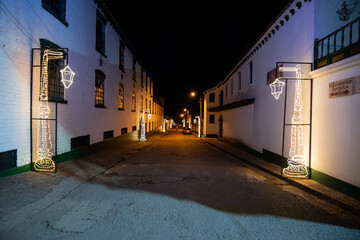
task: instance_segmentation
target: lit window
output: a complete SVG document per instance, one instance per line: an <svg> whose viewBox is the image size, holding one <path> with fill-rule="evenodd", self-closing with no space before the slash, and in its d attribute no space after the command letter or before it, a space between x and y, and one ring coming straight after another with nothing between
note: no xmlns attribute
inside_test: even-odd
<svg viewBox="0 0 360 240"><path fill-rule="evenodd" d="M131 111L134 112L136 111L136 95L134 91L132 93L132 104Z"/></svg>
<svg viewBox="0 0 360 240"><path fill-rule="evenodd" d="M95 70L95 107L105 107L104 102L104 81L106 76L105 75L102 71L98 70Z"/></svg>
<svg viewBox="0 0 360 240"><path fill-rule="evenodd" d="M119 83L119 89L118 104L118 110L124 110L124 87L122 83Z"/></svg>

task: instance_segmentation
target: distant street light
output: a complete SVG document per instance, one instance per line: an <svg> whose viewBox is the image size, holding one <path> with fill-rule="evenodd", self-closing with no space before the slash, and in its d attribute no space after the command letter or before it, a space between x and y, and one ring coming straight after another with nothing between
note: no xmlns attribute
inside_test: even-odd
<svg viewBox="0 0 360 240"><path fill-rule="evenodd" d="M191 97L195 97L196 95L196 94L193 90L190 94Z"/></svg>

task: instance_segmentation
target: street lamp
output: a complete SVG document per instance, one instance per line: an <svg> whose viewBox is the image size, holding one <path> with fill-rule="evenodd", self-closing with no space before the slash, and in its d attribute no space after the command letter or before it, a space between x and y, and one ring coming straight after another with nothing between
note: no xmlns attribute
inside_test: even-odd
<svg viewBox="0 0 360 240"><path fill-rule="evenodd" d="M147 114L149 121L151 118L150 109L142 109L142 114L141 129L141 134L140 141L147 141L146 138L145 123L145 115L144 117L145 112L148 112L148 116Z"/></svg>
<svg viewBox="0 0 360 240"><path fill-rule="evenodd" d="M191 97L195 97L196 95L196 94L193 90L190 94Z"/></svg>

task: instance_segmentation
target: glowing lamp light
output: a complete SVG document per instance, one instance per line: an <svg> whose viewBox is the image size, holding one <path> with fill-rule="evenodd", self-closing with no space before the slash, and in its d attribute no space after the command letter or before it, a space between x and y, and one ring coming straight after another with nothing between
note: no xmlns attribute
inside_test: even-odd
<svg viewBox="0 0 360 240"><path fill-rule="evenodd" d="M74 76L75 74L71 69L68 64L64 69L60 70L61 74L61 79L62 79L61 81L66 89L70 87L72 85Z"/></svg>
<svg viewBox="0 0 360 240"><path fill-rule="evenodd" d="M191 97L195 97L196 93L195 92L191 92L191 95L190 93Z"/></svg>
<svg viewBox="0 0 360 240"><path fill-rule="evenodd" d="M285 84L286 83L282 82L278 79L277 78L274 82L269 85L271 89L271 93L277 101L278 97L279 98L283 91L283 87Z"/></svg>

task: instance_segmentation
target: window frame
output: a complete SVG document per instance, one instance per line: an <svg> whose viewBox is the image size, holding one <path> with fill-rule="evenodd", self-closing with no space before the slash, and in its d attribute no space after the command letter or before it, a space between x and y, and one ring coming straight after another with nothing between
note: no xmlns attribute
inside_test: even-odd
<svg viewBox="0 0 360 240"><path fill-rule="evenodd" d="M121 83L119 83L118 88L118 110L124 111L125 110L124 105L125 107L124 89L124 85Z"/></svg>
<svg viewBox="0 0 360 240"><path fill-rule="evenodd" d="M210 114L209 117L209 124L214 124L215 122L215 115L214 114Z"/></svg>
<svg viewBox="0 0 360 240"><path fill-rule="evenodd" d="M135 91L132 91L132 101L131 110L132 112L136 112L136 95Z"/></svg>
<svg viewBox="0 0 360 240"><path fill-rule="evenodd" d="M120 40L119 51L119 69L123 72L125 72L125 44L124 42Z"/></svg>
<svg viewBox="0 0 360 240"><path fill-rule="evenodd" d="M248 73L249 78L248 81L249 85L252 85L253 83L253 61L250 61L248 67L249 75Z"/></svg>
<svg viewBox="0 0 360 240"><path fill-rule="evenodd" d="M105 81L106 75L100 70L96 69L95 72L95 107L100 108L106 108L105 103Z"/></svg>
<svg viewBox="0 0 360 240"><path fill-rule="evenodd" d="M97 9L96 12L96 42L95 47L96 51L106 58L107 58L106 53L105 55L106 43L105 34L106 20L103 14Z"/></svg>
<svg viewBox="0 0 360 240"><path fill-rule="evenodd" d="M209 102L215 102L215 93L209 93Z"/></svg>
<svg viewBox="0 0 360 240"><path fill-rule="evenodd" d="M59 5L57 2L58 1L50 0L42 0L41 3L42 8L46 10L63 24L64 24L67 28L69 24L68 23L66 20L66 0L62 0ZM59 6L61 5L62 2L63 4L63 6Z"/></svg>

